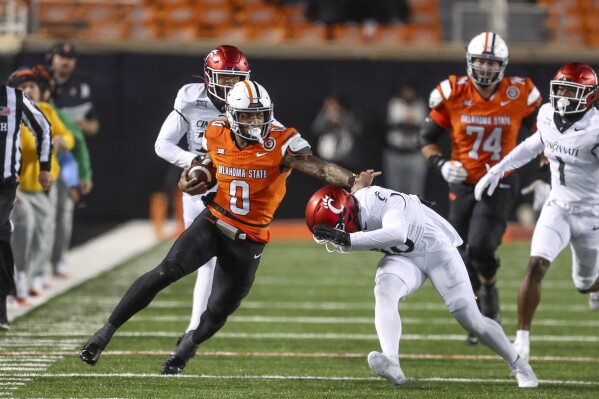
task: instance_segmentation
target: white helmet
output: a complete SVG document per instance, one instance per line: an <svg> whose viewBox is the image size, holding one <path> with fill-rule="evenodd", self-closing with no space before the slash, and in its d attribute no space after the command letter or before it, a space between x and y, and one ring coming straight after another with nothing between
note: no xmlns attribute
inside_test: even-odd
<svg viewBox="0 0 599 399"><path fill-rule="evenodd" d="M232 132L247 140L263 143L263 139L269 134L270 126L274 119L273 114L273 104L267 91L261 85L254 81L246 80L237 83L230 89L227 95L226 113ZM239 121L239 113L257 113L261 111L264 115L264 119L260 127L253 123L243 123ZM247 127L245 133L243 127Z"/></svg>
<svg viewBox="0 0 599 399"><path fill-rule="evenodd" d="M507 45L503 39L498 35L492 32L483 32L472 39L467 48L467 74L473 81L481 85L486 86L500 82L503 77L505 69L508 63L509 54ZM489 67L477 67L473 65L473 59L482 59L495 60L500 62L500 66L495 68Z"/></svg>

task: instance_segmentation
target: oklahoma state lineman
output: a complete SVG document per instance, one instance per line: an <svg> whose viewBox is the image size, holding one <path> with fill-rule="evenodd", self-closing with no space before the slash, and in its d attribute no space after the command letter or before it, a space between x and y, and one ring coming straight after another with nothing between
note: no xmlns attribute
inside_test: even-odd
<svg viewBox="0 0 599 399"><path fill-rule="evenodd" d="M480 297L479 305L484 316L500 321L499 302L496 285L496 273L500 263L495 254L507 226L506 220L518 191L518 176L506 174L498 190L491 196L486 196L480 203L474 199L474 186L490 167L496 164L516 146L519 129L524 126L531 131L535 131L536 116L542 100L538 90L529 78L503 76L508 60L508 47L500 36L492 32L483 32L472 39L467 48L467 76L451 75L433 90L429 98L430 113L421 130L422 153L432 167L438 169L449 185L450 208L449 220L465 242L460 249L467 266L474 292ZM445 159L437 142L448 130L451 138L451 156L449 160ZM478 342L473 335L469 335L467 343L474 344Z"/></svg>
<svg viewBox="0 0 599 399"><path fill-rule="evenodd" d="M81 360L93 366L117 329L135 314L147 306L159 291L196 269L215 255L217 260L210 297L197 329L189 331L181 340L176 349L165 362L161 374L178 374L183 370L198 345L211 337L225 324L227 317L235 311L251 288L264 246L270 240L269 225L286 191L286 179L293 168L332 184L348 187L352 186L355 178L351 172L337 165L325 162L311 153L310 146L294 128L272 128L273 105L266 90L254 81L245 80L235 84L227 95L226 120L213 121L206 130L203 144L208 152L202 163L212 162L217 169L218 188L215 195L206 195L207 206L178 239L160 265L134 282L110 316L107 323L89 339L80 352ZM206 193L206 184L195 179L187 180L187 167L180 178L179 189L194 195Z"/></svg>

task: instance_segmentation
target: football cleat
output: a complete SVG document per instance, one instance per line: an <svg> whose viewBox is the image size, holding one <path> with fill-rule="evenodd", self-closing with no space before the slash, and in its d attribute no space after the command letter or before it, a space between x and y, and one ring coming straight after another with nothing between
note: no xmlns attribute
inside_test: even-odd
<svg viewBox="0 0 599 399"><path fill-rule="evenodd" d="M179 338L176 349L165 361L161 369L161 375L175 375L181 373L190 359L195 355L198 346L192 341L193 329Z"/></svg>
<svg viewBox="0 0 599 399"><path fill-rule="evenodd" d="M101 346L95 343L91 343L87 342L84 346L79 352L79 356L82 361L90 365L95 366L103 350Z"/></svg>
<svg viewBox="0 0 599 399"><path fill-rule="evenodd" d="M512 345L515 350L522 359L528 362L529 361L530 353L530 347L529 343L519 342L517 339Z"/></svg>
<svg viewBox="0 0 599 399"><path fill-rule="evenodd" d="M398 362L396 362L390 359L382 353L374 351L369 353L368 358L368 362L369 366L374 373L384 378L392 384L397 386L406 385L406 378Z"/></svg>
<svg viewBox="0 0 599 399"><path fill-rule="evenodd" d="M108 323L103 326L103 327L90 337L90 338L80 351L79 356L82 361L93 366L96 364L103 350L105 349L116 330L116 329L112 324Z"/></svg>
<svg viewBox="0 0 599 399"><path fill-rule="evenodd" d="M589 295L589 301L588 301L590 309L593 311L599 311L599 291L595 292L591 292Z"/></svg>
<svg viewBox="0 0 599 399"><path fill-rule="evenodd" d="M465 341L465 344L470 345L476 345L480 342L479 341L476 335L472 333L469 332Z"/></svg>
<svg viewBox="0 0 599 399"><path fill-rule="evenodd" d="M512 375L516 377L518 384L519 388L536 388L539 384L538 380L534 372L531 367L522 357L518 356L515 362L510 364L509 366Z"/></svg>

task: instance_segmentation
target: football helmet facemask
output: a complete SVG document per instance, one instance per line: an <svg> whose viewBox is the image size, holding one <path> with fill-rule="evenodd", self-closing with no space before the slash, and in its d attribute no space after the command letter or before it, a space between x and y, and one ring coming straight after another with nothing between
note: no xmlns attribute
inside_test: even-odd
<svg viewBox="0 0 599 399"><path fill-rule="evenodd" d="M213 96L222 102L226 101L228 91L231 89L231 86L219 84L219 76L224 75L238 75L241 80L249 79L250 69L246 56L236 47L228 45L221 45L210 52L206 57L204 61L204 78L209 94Z"/></svg>
<svg viewBox="0 0 599 399"><path fill-rule="evenodd" d="M550 84L550 93L549 98L554 111L562 116L586 111L593 106L596 99L598 84L597 76L594 70L587 64L575 62L567 64L560 68ZM569 88L572 95L567 95L559 92L561 88Z"/></svg>
<svg viewBox="0 0 599 399"><path fill-rule="evenodd" d="M249 141L256 141L263 143L270 130L270 124L274 121L273 110L273 104L267 91L261 85L254 81L245 80L235 84L228 92L225 110L226 115L233 133ZM263 120L259 123L255 122L247 123L240 121L240 113L263 113Z"/></svg>
<svg viewBox="0 0 599 399"><path fill-rule="evenodd" d="M508 63L509 55L508 48L504 40L498 35L492 32L483 32L472 39L467 48L467 74L473 81L482 86L487 86L495 84L501 81L504 75L505 69ZM477 66L473 64L475 59L491 60L500 62L498 67L482 66Z"/></svg>

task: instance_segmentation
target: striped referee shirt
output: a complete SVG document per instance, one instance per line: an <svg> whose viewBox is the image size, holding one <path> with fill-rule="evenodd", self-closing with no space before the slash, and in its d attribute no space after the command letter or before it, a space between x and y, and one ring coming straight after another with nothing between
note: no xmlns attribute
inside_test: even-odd
<svg viewBox="0 0 599 399"><path fill-rule="evenodd" d="M51 139L51 126L39 108L20 91L0 84L0 185L18 183L18 178L21 168L21 126L23 122L28 126L31 132L35 134L38 157L41 171L50 171L52 146Z"/></svg>

